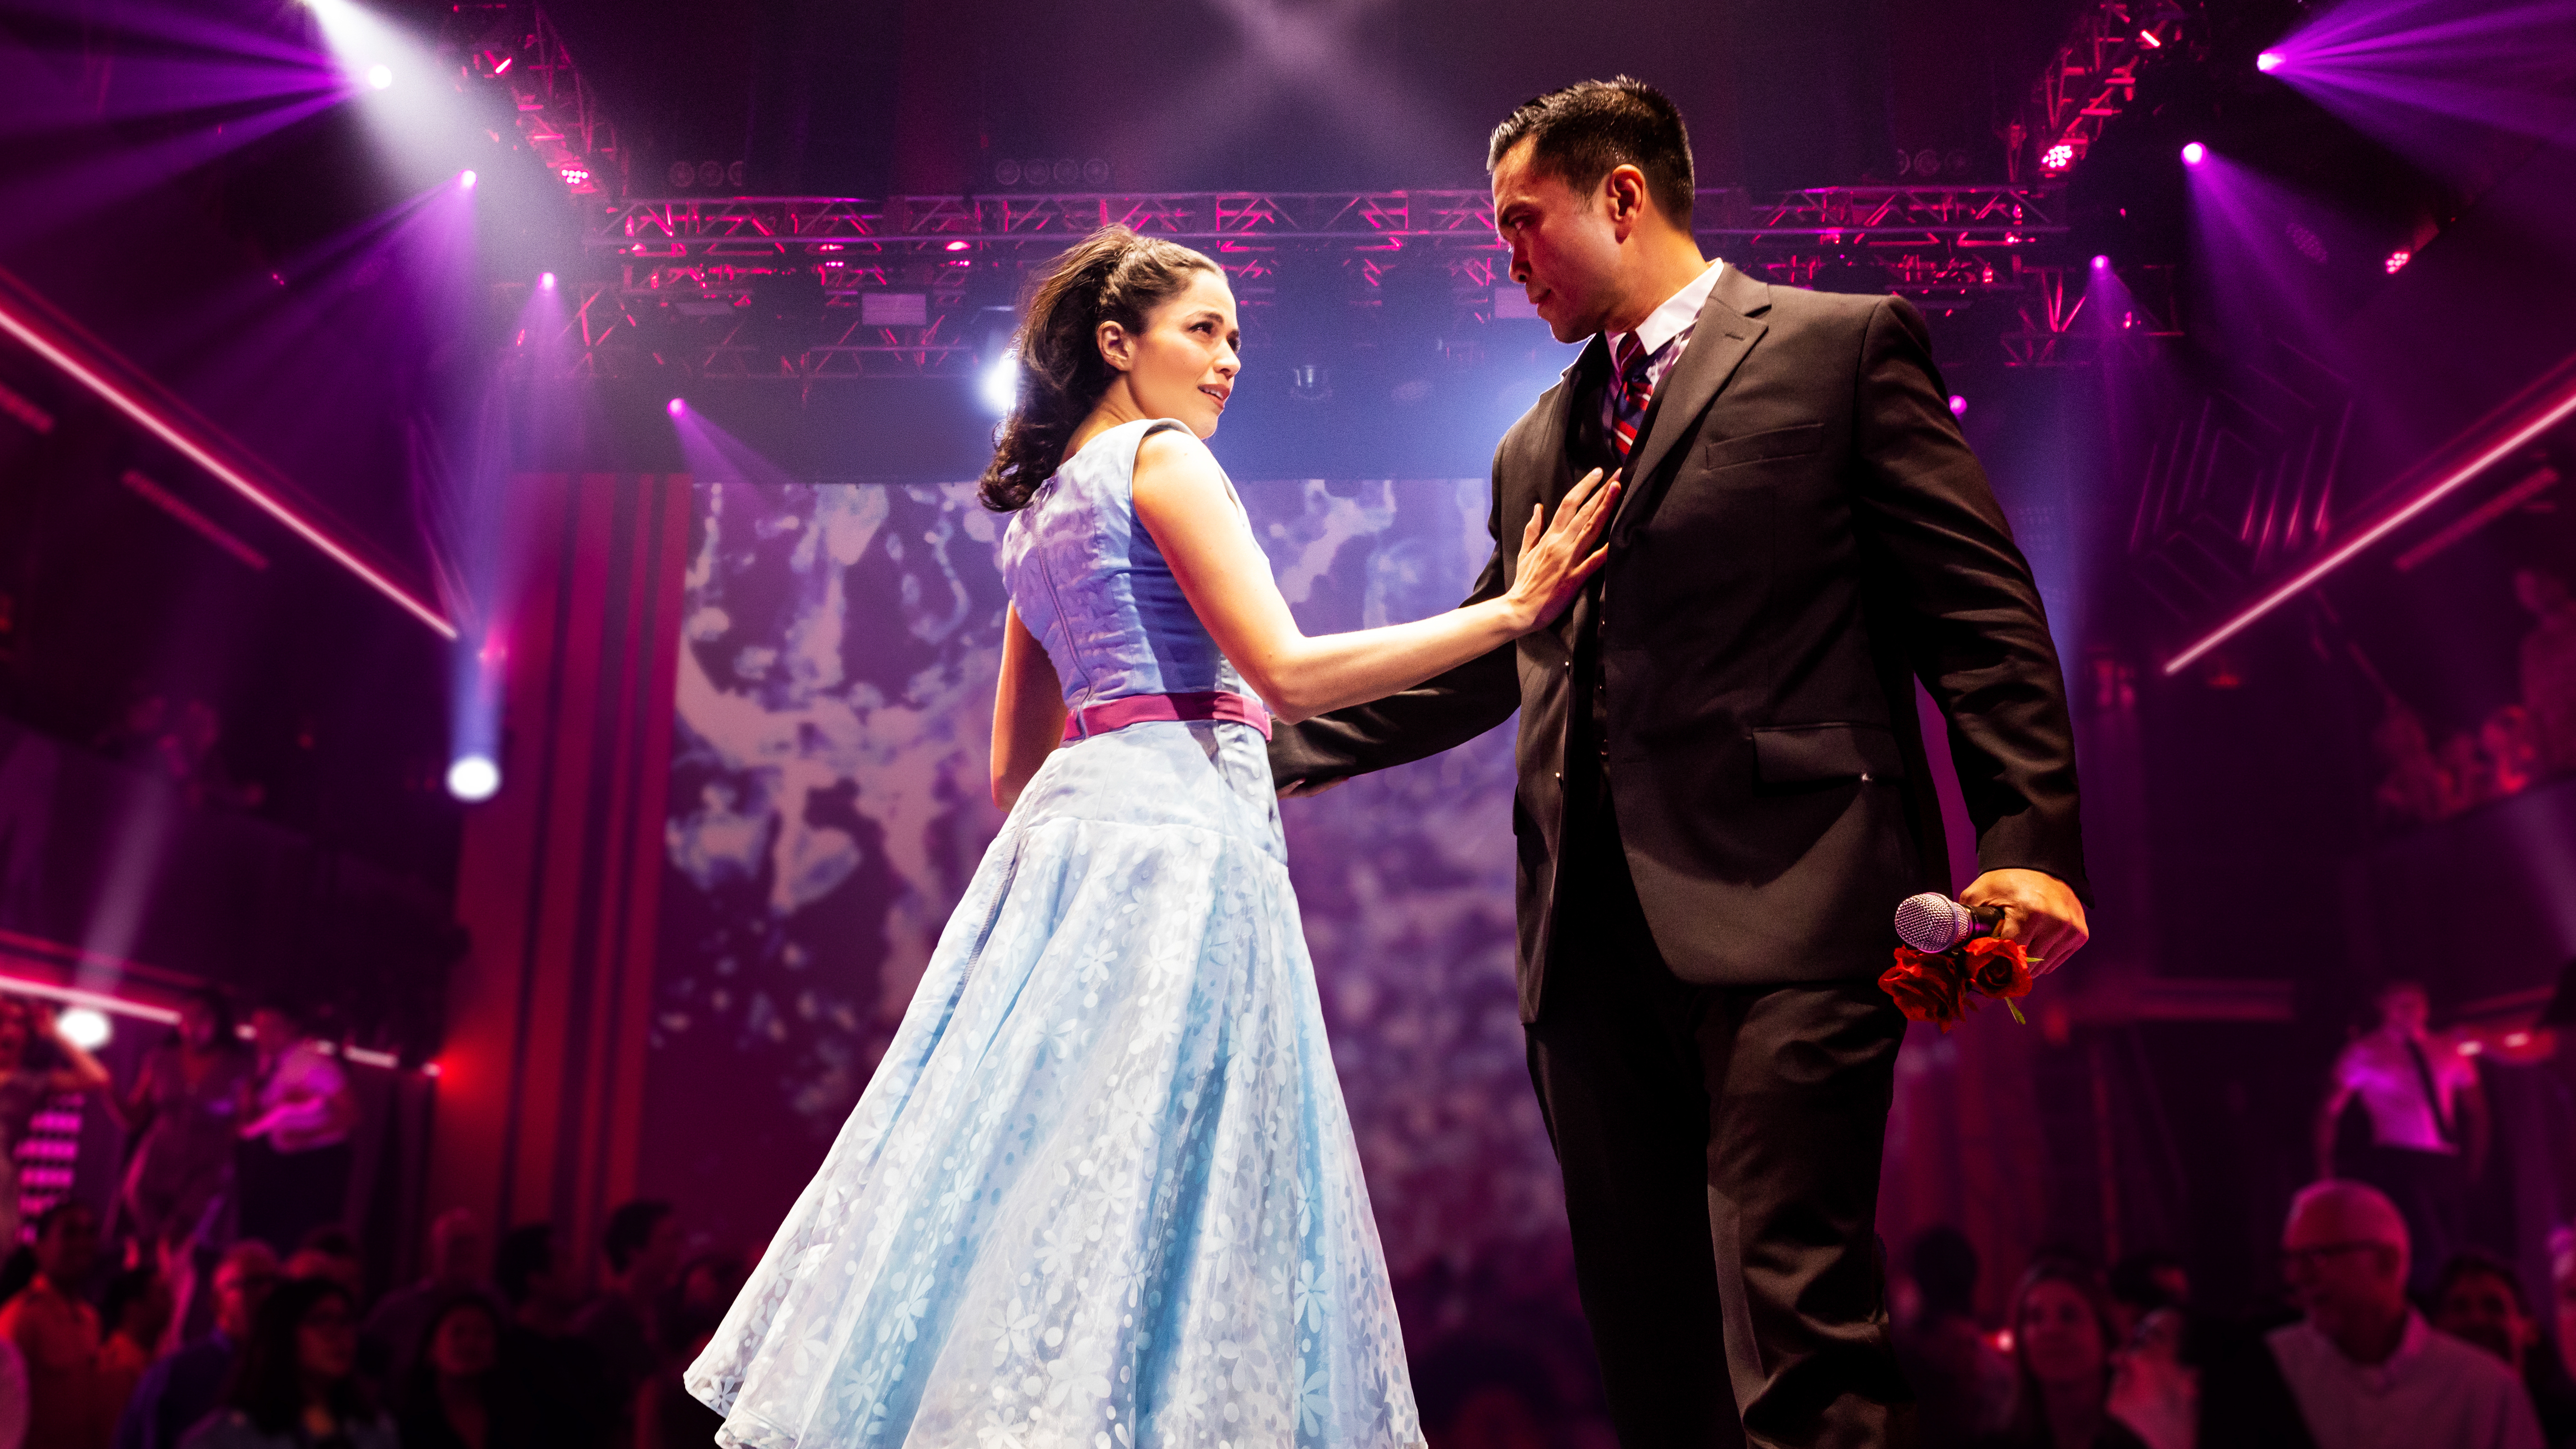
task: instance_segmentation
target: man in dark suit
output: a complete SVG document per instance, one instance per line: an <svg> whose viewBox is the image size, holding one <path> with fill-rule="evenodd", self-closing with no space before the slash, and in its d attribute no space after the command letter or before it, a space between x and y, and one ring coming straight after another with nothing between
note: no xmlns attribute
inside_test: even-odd
<svg viewBox="0 0 2576 1449"><path fill-rule="evenodd" d="M1298 794L1460 744L1518 711L1519 994L1533 1078L1564 1174L1579 1282L1621 1440L1634 1449L1700 1444L1867 1445L1886 1441L1907 1397L1888 1346L1873 1215L1902 1017L1880 988L1899 899L1950 882L1942 830L1914 710L1918 677L1944 713L1984 868L1963 899L2005 909L2004 931L2057 964L2085 940L2072 737L2060 669L2028 567L1948 407L1920 318L1906 302L1772 287L1700 255L1690 230L1691 162L1680 114L1653 88L1625 79L1576 85L1530 102L1496 129L1488 159L1511 271L1559 340L1591 345L1500 443L1494 467L1496 551L1472 597L1505 590L1516 559L1503 534L1598 465L1626 480L1604 565L1562 622L1408 692L1281 731L1271 749L1283 793Z"/></svg>

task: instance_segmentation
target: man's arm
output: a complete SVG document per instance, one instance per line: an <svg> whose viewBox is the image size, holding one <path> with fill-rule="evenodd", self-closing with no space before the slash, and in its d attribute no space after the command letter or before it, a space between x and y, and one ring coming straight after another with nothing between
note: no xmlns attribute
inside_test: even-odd
<svg viewBox="0 0 2576 1449"><path fill-rule="evenodd" d="M1310 794L1357 775L1425 758L1464 743L1506 720L1519 705L1515 643L1507 643L1414 687L1359 706L1332 712L1276 731L1269 749L1275 780L1283 795ZM1501 490L1497 452L1487 529L1497 545L1462 606L1500 597L1508 586L1508 554L1500 535Z"/></svg>
<svg viewBox="0 0 2576 1449"><path fill-rule="evenodd" d="M2086 941L2083 870L2072 729L2060 666L2034 581L1982 470L1952 416L1920 316L1908 302L1890 296L1873 308L1863 341L1857 405L1863 480L1857 500L1864 565L1877 600L1897 623L1903 653L1949 722L1952 757L1977 838L1981 874L1961 899L2008 908L2003 934L2023 940L2054 967Z"/></svg>

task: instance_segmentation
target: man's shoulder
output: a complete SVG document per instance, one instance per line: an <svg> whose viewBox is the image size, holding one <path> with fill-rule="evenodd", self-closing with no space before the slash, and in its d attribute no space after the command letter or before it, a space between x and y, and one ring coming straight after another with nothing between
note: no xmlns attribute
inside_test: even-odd
<svg viewBox="0 0 2576 1449"><path fill-rule="evenodd" d="M2429 1379L2450 1382L2486 1395L2526 1392L2523 1381L2508 1364L2487 1351L2428 1325L2420 1352L2420 1372Z"/></svg>
<svg viewBox="0 0 2576 1449"><path fill-rule="evenodd" d="M1854 328L1864 326L1884 304L1911 310L1911 304L1890 293L1843 293L1771 283L1767 285L1769 306L1761 320L1776 327L1831 327Z"/></svg>

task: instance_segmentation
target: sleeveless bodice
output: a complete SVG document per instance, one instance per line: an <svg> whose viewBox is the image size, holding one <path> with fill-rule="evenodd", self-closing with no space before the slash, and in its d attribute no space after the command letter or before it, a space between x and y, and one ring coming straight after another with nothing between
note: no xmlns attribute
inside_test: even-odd
<svg viewBox="0 0 2576 1449"><path fill-rule="evenodd" d="M1008 523L1000 552L1003 577L1021 620L1050 656L1069 709L1132 695L1219 691L1250 693L1197 617L1150 533L1136 519L1132 490L1134 464L1141 441L1152 432L1183 427L1172 421L1139 420L1106 430L1072 455Z"/></svg>

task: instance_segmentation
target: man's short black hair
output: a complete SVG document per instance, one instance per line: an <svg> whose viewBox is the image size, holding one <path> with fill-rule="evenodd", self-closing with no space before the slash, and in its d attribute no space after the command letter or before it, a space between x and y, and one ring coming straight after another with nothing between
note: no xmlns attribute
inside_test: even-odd
<svg viewBox="0 0 2576 1449"><path fill-rule="evenodd" d="M1685 231L1689 227L1694 189L1694 170L1685 125L1676 105L1655 87L1625 75L1605 81L1585 81L1536 97L1515 110L1491 133L1488 172L1525 139L1533 142L1533 160L1543 173L1555 175L1578 193L1588 193L1619 165L1633 164L1642 171L1658 209Z"/></svg>
<svg viewBox="0 0 2576 1449"><path fill-rule="evenodd" d="M2531 1304L2516 1269L2503 1259L2487 1251L2471 1248L2454 1253L2441 1267L2430 1302L2436 1308L2462 1280L2474 1277L2487 1277L2502 1281L2521 1314L2526 1320L2532 1316Z"/></svg>
<svg viewBox="0 0 2576 1449"><path fill-rule="evenodd" d="M603 1236L603 1249L615 1271L624 1273L650 1243L659 1223L674 1212L672 1204L664 1200L640 1199L620 1205L609 1214Z"/></svg>
<svg viewBox="0 0 2576 1449"><path fill-rule="evenodd" d="M553 1225L548 1222L536 1222L515 1227L501 1237L495 1252L494 1275L499 1287L512 1306L524 1305L529 1295L531 1280L539 1275L552 1273L556 1267Z"/></svg>

